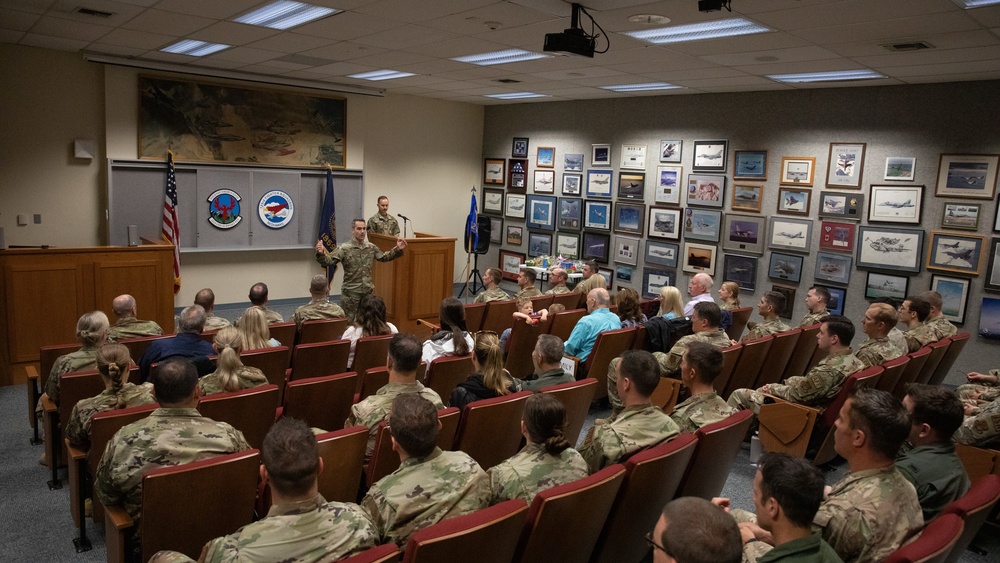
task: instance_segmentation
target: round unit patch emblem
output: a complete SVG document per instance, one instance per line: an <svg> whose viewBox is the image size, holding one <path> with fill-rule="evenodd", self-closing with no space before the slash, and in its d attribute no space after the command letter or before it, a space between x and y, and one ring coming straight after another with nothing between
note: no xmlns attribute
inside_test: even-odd
<svg viewBox="0 0 1000 563"><path fill-rule="evenodd" d="M221 229L229 229L234 227L242 221L241 210L241 196L232 190L225 189L221 189L214 192L208 197L209 207L209 222L214 226Z"/></svg>
<svg viewBox="0 0 1000 563"><path fill-rule="evenodd" d="M258 209L258 213L261 220L266 226L277 229L285 226L291 221L294 211L294 207L291 198L286 192L279 190L273 190L264 194L259 201Z"/></svg>

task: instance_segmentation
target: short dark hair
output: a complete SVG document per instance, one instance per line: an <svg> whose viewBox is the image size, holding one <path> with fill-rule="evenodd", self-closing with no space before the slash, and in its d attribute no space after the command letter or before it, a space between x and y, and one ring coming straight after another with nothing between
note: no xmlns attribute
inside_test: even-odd
<svg viewBox="0 0 1000 563"><path fill-rule="evenodd" d="M309 290L311 295L317 295L328 294L329 290L329 281L325 274L317 274L310 279L310 288Z"/></svg>
<svg viewBox="0 0 1000 563"><path fill-rule="evenodd" d="M559 337L548 334L539 335L536 346L540 353L541 358L546 364L559 363L564 355L564 343Z"/></svg>
<svg viewBox="0 0 1000 563"><path fill-rule="evenodd" d="M398 444L410 456L420 458L427 456L434 451L439 432L439 423L436 410L431 402L416 393L403 393L398 395L393 399L388 419L391 434Z"/></svg>
<svg viewBox="0 0 1000 563"><path fill-rule="evenodd" d="M352 230L353 230L358 222L367 227L367 222L362 218L356 218L352 220Z"/></svg>
<svg viewBox="0 0 1000 563"><path fill-rule="evenodd" d="M921 298L928 302L929 305L933 308L941 309L943 304L943 300L941 294L934 290L927 290L920 294Z"/></svg>
<svg viewBox="0 0 1000 563"><path fill-rule="evenodd" d="M153 383L155 396L158 402L162 404L178 404L193 396L198 380L198 373L194 363L184 357L166 360L158 364L151 377Z"/></svg>
<svg viewBox="0 0 1000 563"><path fill-rule="evenodd" d="M639 394L645 397L651 396L659 383L660 373L657 361L650 352L643 350L628 350L621 355L619 366L621 377L627 377L634 385Z"/></svg>
<svg viewBox="0 0 1000 563"><path fill-rule="evenodd" d="M735 519L729 514L709 501L699 497L681 497L666 504L662 514L668 524L659 539L664 550L678 563L737 563L741 561L743 552L740 532Z"/></svg>
<svg viewBox="0 0 1000 563"><path fill-rule="evenodd" d="M274 424L265 436L261 449L261 457L268 474L270 485L282 494L289 496L300 496L306 494L316 484L319 457L317 441L309 427L300 420L284 417Z"/></svg>
<svg viewBox="0 0 1000 563"><path fill-rule="evenodd" d="M910 417L900 401L888 392L866 387L861 387L854 390L850 397L851 407L848 413L851 428L863 431L874 450L888 459L895 459L900 447L909 434L910 426Z"/></svg>
<svg viewBox="0 0 1000 563"><path fill-rule="evenodd" d="M421 360L422 352L422 346L418 340L414 335L407 333L398 333L391 338L390 342L388 355L392 360L394 370L401 373L410 373L416 371Z"/></svg>
<svg viewBox="0 0 1000 563"><path fill-rule="evenodd" d="M495 284L499 284L502 280L503 272L496 268L488 268L486 272L487 277L491 278Z"/></svg>
<svg viewBox="0 0 1000 563"><path fill-rule="evenodd" d="M841 345L845 346L849 346L855 334L855 328L853 322L849 319L841 315L828 315L820 318L820 324L827 324L827 332L832 335L837 336Z"/></svg>
<svg viewBox="0 0 1000 563"><path fill-rule="evenodd" d="M720 326L721 320L721 310L716 303L708 301L704 301L695 304L694 311L697 312L699 317L708 322L709 327L717 328Z"/></svg>
<svg viewBox="0 0 1000 563"><path fill-rule="evenodd" d="M934 431L941 443L950 443L953 435L964 422L964 411L963 406L956 394L945 388L933 385L913 383L908 386L906 393L913 403L913 409L910 414L914 422L918 424L928 424Z"/></svg>
<svg viewBox="0 0 1000 563"><path fill-rule="evenodd" d="M769 291L764 293L762 297L765 302L772 306L776 314L784 310L786 299L782 293L775 291Z"/></svg>
<svg viewBox="0 0 1000 563"><path fill-rule="evenodd" d="M262 282L258 282L251 287L249 293L248 297L252 305L262 305L268 300L268 288L266 284Z"/></svg>
<svg viewBox="0 0 1000 563"><path fill-rule="evenodd" d="M814 291L815 294L821 298L824 304L828 304L831 298L830 290L825 287L817 285L813 285L810 289Z"/></svg>
<svg viewBox="0 0 1000 563"><path fill-rule="evenodd" d="M930 313L931 306L930 302L920 296L913 295L905 297L904 301L910 301L909 310L912 312L916 313L918 321L924 322Z"/></svg>
<svg viewBox="0 0 1000 563"><path fill-rule="evenodd" d="M825 483L822 473L814 464L784 453L769 452L761 455L758 462L758 469L761 473L761 500L773 498L778 502L790 522L799 528L809 528L822 501Z"/></svg>
<svg viewBox="0 0 1000 563"><path fill-rule="evenodd" d="M689 367L694 367L697 373L698 379L702 384L712 384L715 379L721 372L723 360L723 356L718 347L706 342L695 341L688 344L685 354Z"/></svg>
<svg viewBox="0 0 1000 563"><path fill-rule="evenodd" d="M599 269L597 261L593 259L592 259L585 262L584 265L589 267L595 274L599 273L598 271Z"/></svg>
<svg viewBox="0 0 1000 563"><path fill-rule="evenodd" d="M532 270L527 268L521 272L525 277L527 279L533 284L537 281L537 274Z"/></svg>

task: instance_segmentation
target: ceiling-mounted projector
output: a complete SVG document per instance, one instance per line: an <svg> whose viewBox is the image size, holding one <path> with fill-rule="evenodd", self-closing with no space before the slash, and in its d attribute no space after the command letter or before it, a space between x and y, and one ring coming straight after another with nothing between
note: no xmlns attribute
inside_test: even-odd
<svg viewBox="0 0 1000 563"><path fill-rule="evenodd" d="M543 48L544 52L554 52L571 55L575 55L593 58L595 53L596 36L589 34L580 27L579 22L581 8L579 4L573 3L572 7L571 28L565 30L561 33L550 33L545 35Z"/></svg>

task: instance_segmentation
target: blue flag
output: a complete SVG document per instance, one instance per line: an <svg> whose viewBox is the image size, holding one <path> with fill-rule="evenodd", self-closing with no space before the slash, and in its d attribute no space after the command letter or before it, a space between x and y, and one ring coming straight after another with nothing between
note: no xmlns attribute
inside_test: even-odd
<svg viewBox="0 0 1000 563"><path fill-rule="evenodd" d="M318 240L322 241L327 251L331 251L337 246L335 203L333 183L332 168L328 168L326 178L326 191L323 203L323 207L319 227ZM337 268L337 265L327 267L327 275L328 283L331 283Z"/></svg>
<svg viewBox="0 0 1000 563"><path fill-rule="evenodd" d="M471 207L470 212L467 218L465 236L467 248L467 252L471 252L478 247L478 220L476 196L474 190L471 199Z"/></svg>

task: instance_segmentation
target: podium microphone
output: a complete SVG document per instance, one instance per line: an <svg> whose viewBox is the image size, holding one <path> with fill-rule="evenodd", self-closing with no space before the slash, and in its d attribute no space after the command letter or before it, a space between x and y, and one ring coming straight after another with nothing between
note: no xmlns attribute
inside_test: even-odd
<svg viewBox="0 0 1000 563"><path fill-rule="evenodd" d="M397 213L397 216L405 220L405 221L409 221L411 220L407 217L401 214Z"/></svg>

